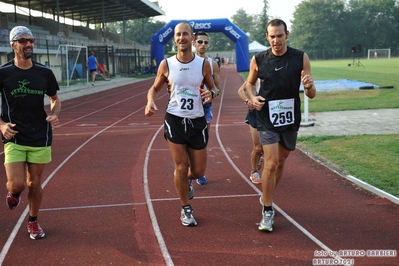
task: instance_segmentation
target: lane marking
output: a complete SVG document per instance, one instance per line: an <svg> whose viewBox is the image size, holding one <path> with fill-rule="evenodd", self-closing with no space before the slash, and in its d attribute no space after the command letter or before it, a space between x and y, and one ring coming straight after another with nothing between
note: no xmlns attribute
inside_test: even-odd
<svg viewBox="0 0 399 266"><path fill-rule="evenodd" d="M153 229L159 245L161 252L167 266L173 266L174 264L171 257L169 253L157 221L156 215L153 207L150 195L148 181L148 164L152 147L155 140L160 131L164 128L162 124L154 134L147 148L143 169L143 181L145 197L148 208L148 210Z"/></svg>
<svg viewBox="0 0 399 266"><path fill-rule="evenodd" d="M144 106L122 118L94 134L87 140L76 149L65 159L53 170L47 178L42 184L43 190L45 187L60 169L81 149L88 144L88 143L99 135L115 125L135 114L138 112L143 110L146 107ZM7 240L0 253L0 265L2 265L5 258L24 220L25 220L29 210L29 205L27 205L10 234ZM102 108L99 110L104 110L108 108ZM82 117L89 116L86 115ZM165 95L161 96L162 97Z"/></svg>
<svg viewBox="0 0 399 266"><path fill-rule="evenodd" d="M136 206L141 205L145 205L148 203L146 202L133 202L129 203L124 203L108 204L96 205L76 206L64 207L46 208L40 209L40 212L47 211L59 211L68 210L87 209L104 208L115 207ZM260 195L258 194L235 194L237 195L233 195L211 196L203 196L195 197L195 199L209 199L230 198L256 197ZM179 201L180 200L177 196L173 198L166 198L150 199L152 203L153 202L175 201Z"/></svg>

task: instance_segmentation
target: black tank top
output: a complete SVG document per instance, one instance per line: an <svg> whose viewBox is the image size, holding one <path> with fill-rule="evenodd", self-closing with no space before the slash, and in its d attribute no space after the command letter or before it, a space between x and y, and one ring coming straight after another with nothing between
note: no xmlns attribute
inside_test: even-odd
<svg viewBox="0 0 399 266"><path fill-rule="evenodd" d="M265 51L255 55L255 59L258 66L258 77L261 83L259 94L267 100L263 108L257 114L257 120L258 130L264 131L269 129L280 131L288 130L297 131L300 125L301 119L300 102L299 91L301 79L301 72L303 68L303 58L304 52L293 48L288 47L286 53L281 56L274 56L270 48ZM295 120L293 124L281 126L276 126L271 120L269 116L269 105L268 101L277 100L291 99L294 98L294 116Z"/></svg>

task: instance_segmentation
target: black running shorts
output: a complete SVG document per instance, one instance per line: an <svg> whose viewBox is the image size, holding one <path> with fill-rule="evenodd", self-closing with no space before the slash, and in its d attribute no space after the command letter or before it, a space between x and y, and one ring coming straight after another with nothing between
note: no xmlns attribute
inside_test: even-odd
<svg viewBox="0 0 399 266"><path fill-rule="evenodd" d="M245 123L249 124L251 127L257 129L257 121L256 114L256 110L255 109L253 110L248 110L247 115L245 121Z"/></svg>
<svg viewBox="0 0 399 266"><path fill-rule="evenodd" d="M207 123L205 117L203 117L192 119L179 117L168 113L165 114L164 129L164 135L166 139L176 144L182 144L186 145L190 148L196 150L200 150L206 148L209 139L207 127Z"/></svg>
<svg viewBox="0 0 399 266"><path fill-rule="evenodd" d="M271 130L267 130L269 131L259 131L260 140L262 145L264 145L273 144L278 142L282 147L289 151L294 151L296 146L298 132L296 131L288 131L288 130L280 132Z"/></svg>

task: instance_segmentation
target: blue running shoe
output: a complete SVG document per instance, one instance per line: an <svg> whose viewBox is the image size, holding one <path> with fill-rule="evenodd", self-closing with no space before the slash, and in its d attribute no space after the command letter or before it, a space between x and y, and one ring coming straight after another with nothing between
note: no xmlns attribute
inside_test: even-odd
<svg viewBox="0 0 399 266"><path fill-rule="evenodd" d="M200 185L205 185L207 182L207 180L205 176L201 176L203 177L196 179L197 184Z"/></svg>

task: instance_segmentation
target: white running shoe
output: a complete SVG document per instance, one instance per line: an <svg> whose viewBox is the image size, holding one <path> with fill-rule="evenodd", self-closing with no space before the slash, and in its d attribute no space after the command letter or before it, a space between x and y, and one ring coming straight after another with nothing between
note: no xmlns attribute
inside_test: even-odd
<svg viewBox="0 0 399 266"><path fill-rule="evenodd" d="M263 231L267 231L272 232L273 230L274 218L275 214L274 210L270 211L265 211L264 213L262 208L262 219L258 227L259 230Z"/></svg>
<svg viewBox="0 0 399 266"><path fill-rule="evenodd" d="M197 225L197 221L195 219L193 215L193 210L191 206L187 206L183 208L182 207L181 214L181 219L182 225L187 226L195 226Z"/></svg>

